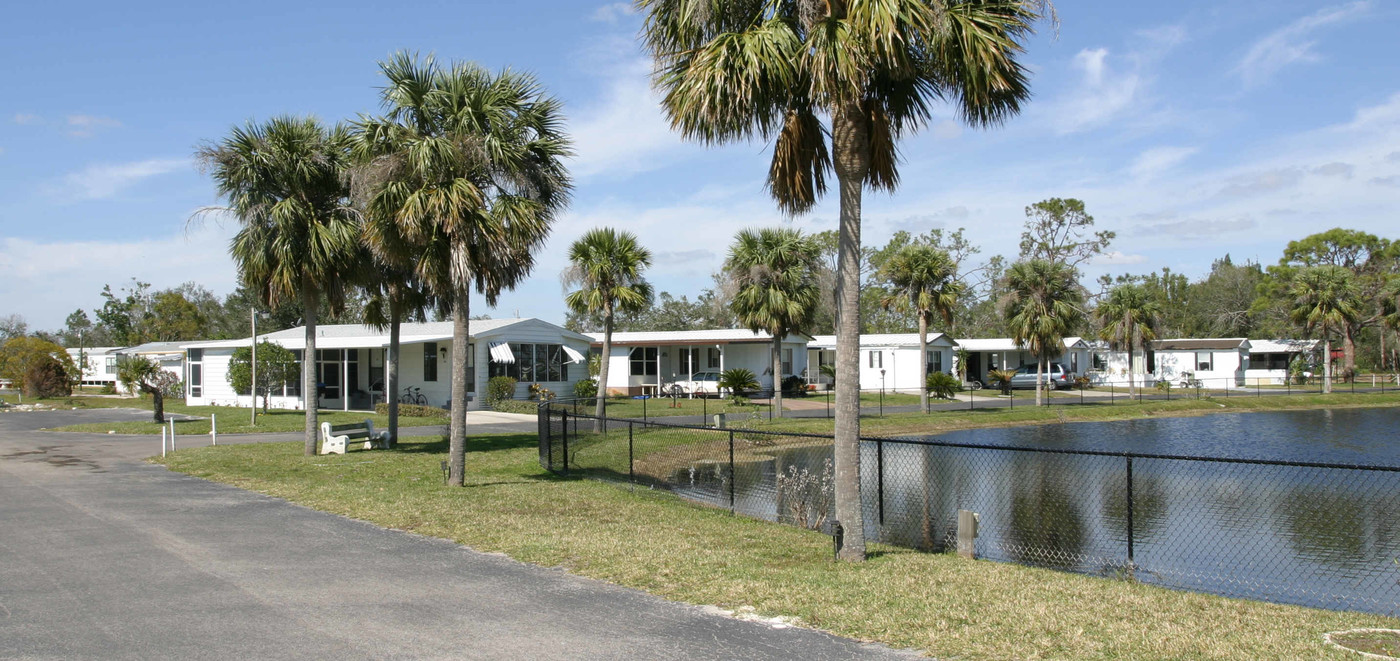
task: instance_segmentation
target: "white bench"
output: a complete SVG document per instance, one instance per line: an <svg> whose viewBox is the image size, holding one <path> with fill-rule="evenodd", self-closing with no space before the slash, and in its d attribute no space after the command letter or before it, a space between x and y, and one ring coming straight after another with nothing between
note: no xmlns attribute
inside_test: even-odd
<svg viewBox="0 0 1400 661"><path fill-rule="evenodd" d="M389 432L385 430L376 431L371 420L367 419L362 422L333 425L327 422L321 424L322 449L320 454L345 454L348 443L364 439L364 449L369 450L376 447L387 448L389 443Z"/></svg>

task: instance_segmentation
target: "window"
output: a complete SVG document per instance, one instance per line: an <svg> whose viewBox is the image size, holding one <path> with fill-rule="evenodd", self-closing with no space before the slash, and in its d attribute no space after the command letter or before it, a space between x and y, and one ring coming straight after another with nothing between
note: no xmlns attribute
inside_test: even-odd
<svg viewBox="0 0 1400 661"><path fill-rule="evenodd" d="M630 353L630 374L633 376L657 376L657 347L634 347Z"/></svg>
<svg viewBox="0 0 1400 661"><path fill-rule="evenodd" d="M679 347L679 358L678 373L685 375L700 371L699 350L688 347Z"/></svg>
<svg viewBox="0 0 1400 661"><path fill-rule="evenodd" d="M1069 372L1078 374L1079 370L1079 356L1077 352L1071 352L1070 361L1070 365Z"/></svg>
<svg viewBox="0 0 1400 661"><path fill-rule="evenodd" d="M883 354L879 351L869 351L868 354L869 368L883 368Z"/></svg>
<svg viewBox="0 0 1400 661"><path fill-rule="evenodd" d="M187 358L189 373L189 396L193 398L202 397L202 361L203 349L189 349ZM108 358L108 372L112 373L115 358Z"/></svg>
<svg viewBox="0 0 1400 661"><path fill-rule="evenodd" d="M1208 351L1198 351L1196 354L1196 371L1213 371L1213 353Z"/></svg>
<svg viewBox="0 0 1400 661"><path fill-rule="evenodd" d="M514 363L489 362L488 377L508 376L522 382L568 382L568 365L565 361L566 357L562 349L562 345L551 344L510 343L510 348L515 359ZM470 375L468 383L469 390L474 390L474 370L469 370ZM469 352L474 350L474 345L469 345ZM472 359L470 353L468 359L470 366Z"/></svg>
<svg viewBox="0 0 1400 661"><path fill-rule="evenodd" d="M105 374L116 374L117 371L116 366L116 357L110 356L105 359ZM198 352L202 357L202 349L190 349L190 355L193 356Z"/></svg>
<svg viewBox="0 0 1400 661"><path fill-rule="evenodd" d="M708 359L708 368L719 368L721 365L721 352L719 348L713 347L707 349Z"/></svg>
<svg viewBox="0 0 1400 661"><path fill-rule="evenodd" d="M1155 352L1152 350L1147 350L1145 357L1146 371L1149 373L1155 373L1156 369Z"/></svg>
<svg viewBox="0 0 1400 661"><path fill-rule="evenodd" d="M784 375L789 375L793 373L793 350L790 348L784 348L781 353L781 370Z"/></svg>
<svg viewBox="0 0 1400 661"><path fill-rule="evenodd" d="M303 350L293 350L294 356L298 365L295 376L294 376L284 383L284 391L287 397L301 397L301 376L303 360Z"/></svg>
<svg viewBox="0 0 1400 661"><path fill-rule="evenodd" d="M1096 370L1103 370L1107 369L1107 361L1105 355L1100 352L1094 352L1091 356L1091 369Z"/></svg>
<svg viewBox="0 0 1400 661"><path fill-rule="evenodd" d="M341 398L341 388L342 382L341 375L343 354L342 350L317 350L317 395L318 399L337 400Z"/></svg>
<svg viewBox="0 0 1400 661"><path fill-rule="evenodd" d="M943 364L942 360L943 356L942 351L936 350L931 350L926 352L927 371L930 373L943 371Z"/></svg>
<svg viewBox="0 0 1400 661"><path fill-rule="evenodd" d="M438 370L438 344L435 342L425 342L423 345L423 382L436 382Z"/></svg>

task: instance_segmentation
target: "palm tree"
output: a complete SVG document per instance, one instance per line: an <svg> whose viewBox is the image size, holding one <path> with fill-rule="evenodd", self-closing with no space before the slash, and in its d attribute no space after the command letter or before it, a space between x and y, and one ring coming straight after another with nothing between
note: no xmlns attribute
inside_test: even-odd
<svg viewBox="0 0 1400 661"><path fill-rule="evenodd" d="M1043 376L1049 359L1063 351L1064 339L1080 321L1083 295L1075 277L1073 268L1039 259L1014 263L1008 270L1006 277L1007 294L1003 302L1003 311L1014 341L1037 357L1036 406L1043 405Z"/></svg>
<svg viewBox="0 0 1400 661"><path fill-rule="evenodd" d="M388 82L381 92L385 115L357 119L356 159L363 164L355 182L364 188L367 214L391 219L411 249L413 279L429 290L453 317L453 337L449 447L449 484L464 485L470 298L473 285L493 306L500 292L514 287L532 269L534 252L542 245L557 214L567 205L571 184L562 160L570 154L557 101L547 96L532 76L507 70L494 74L471 62L439 66L431 56L421 63L414 55L400 53L379 65Z"/></svg>
<svg viewBox="0 0 1400 661"><path fill-rule="evenodd" d="M607 383L615 315L619 311L626 313L641 312L650 306L653 295L652 286L642 278L642 272L651 265L652 257L649 250L640 245L635 234L610 228L596 228L586 233L572 244L569 251L570 266L563 275L565 286L580 286L565 296L565 306L578 315L603 315L602 353L598 368L598 390L595 402L595 430L602 432L607 393Z"/></svg>
<svg viewBox="0 0 1400 661"><path fill-rule="evenodd" d="M782 417L782 342L788 335L801 332L812 323L821 296L817 281L820 265L820 248L799 230L783 228L744 229L737 234L724 265L724 272L734 292L729 306L740 323L755 332L768 332L772 337L772 368L773 410L778 417Z"/></svg>
<svg viewBox="0 0 1400 661"><path fill-rule="evenodd" d="M1351 271L1343 267L1330 265L1306 268L1296 275L1288 293L1295 302L1289 315L1293 321L1303 326L1306 332L1311 333L1320 330L1324 345L1323 359L1324 371L1323 393L1332 392L1332 378L1330 342L1331 332L1355 322L1360 314L1360 300Z"/></svg>
<svg viewBox="0 0 1400 661"><path fill-rule="evenodd" d="M1161 306L1141 285L1125 284L1114 288L1095 311L1101 325L1100 338L1107 341L1116 349L1126 349L1128 360L1129 388L1130 396L1137 394L1133 373L1133 352L1135 347L1145 347L1146 343L1156 339L1156 328L1161 316Z"/></svg>
<svg viewBox="0 0 1400 661"><path fill-rule="evenodd" d="M892 191L898 184L897 141L929 120L932 101L944 99L956 107L965 121L976 126L993 126L1016 114L1029 94L1027 73L1017 59L1033 24L1050 8L1043 0L889 0L885 2L822 0L767 1L637 0L647 17L642 35L656 62L655 82L664 94L663 108L675 128L688 138L714 144L761 138L775 143L766 186L782 209L794 214L808 211L825 191L827 174L833 169L840 187L837 275L837 370L834 459L836 514L845 531L842 559L858 561L866 557L859 488L859 275L861 194L866 186Z"/></svg>
<svg viewBox="0 0 1400 661"><path fill-rule="evenodd" d="M242 224L230 247L243 284L271 309L299 299L305 331L305 346L302 361L302 388L305 410L305 455L316 454L318 393L316 341L317 310L324 298L334 311L341 306L347 282L346 273L354 263L358 234L355 212L348 207L344 176L348 161L349 132L340 124L329 129L313 118L281 116L264 123L236 127L221 142L200 147L196 155L211 172L220 195L229 200L229 210Z"/></svg>
<svg viewBox="0 0 1400 661"><path fill-rule="evenodd" d="M882 276L891 285L892 293L880 301L884 308L912 309L917 316L920 348L919 384L924 384L928 381L927 338L929 321L936 313L946 325L952 323L955 310L964 288L957 280L956 266L946 251L929 245L915 244L904 247L884 264ZM925 414L931 410L927 388L921 388L921 409Z"/></svg>

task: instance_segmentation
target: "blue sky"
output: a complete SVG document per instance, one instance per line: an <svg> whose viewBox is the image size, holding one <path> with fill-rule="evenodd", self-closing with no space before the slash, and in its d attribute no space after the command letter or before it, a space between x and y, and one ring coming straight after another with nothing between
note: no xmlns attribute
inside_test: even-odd
<svg viewBox="0 0 1400 661"><path fill-rule="evenodd" d="M810 231L835 228L835 197L802 218L784 219L762 191L768 145L756 143L709 149L682 141L667 129L649 87L649 65L634 39L640 22L626 4L522 0L510 3L239 3L23 3L10 9L0 34L0 315L18 312L37 328L57 328L72 309L97 307L103 284L121 285L134 276L163 288L194 279L221 295L232 290L236 274L226 250L233 223L186 224L194 210L221 202L190 159L195 146L250 118L310 113L330 122L377 110L377 61L400 49L533 71L564 104L577 148L575 204L556 226L531 279L489 311L478 300L472 312L562 321L560 274L568 243L592 226L610 225L635 231L657 256L651 276L659 289L692 296L709 283L733 234L742 227L786 223ZM1053 195L1083 198L1100 226L1119 233L1110 255L1088 268L1089 276L1170 268L1197 277L1221 254L1273 263L1286 241L1340 224L1400 239L1395 214L1400 195L1400 51L1394 44L1400 13L1395 3L1361 2L1060 2L1058 34L1048 26L1028 45L1035 97L1022 114L998 130L962 128L946 110L903 147L902 186L897 195L866 195L865 242L882 244L893 231L964 227L985 253L1014 255L1026 205Z"/></svg>

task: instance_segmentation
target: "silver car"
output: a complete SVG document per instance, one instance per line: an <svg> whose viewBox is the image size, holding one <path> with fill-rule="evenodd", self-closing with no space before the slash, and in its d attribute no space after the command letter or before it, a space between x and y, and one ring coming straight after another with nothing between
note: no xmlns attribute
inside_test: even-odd
<svg viewBox="0 0 1400 661"><path fill-rule="evenodd" d="M1041 374L1042 382L1056 389L1071 389L1074 384L1074 377L1059 363L1050 363L1048 369ZM1032 390L1036 388L1037 365L1024 365L1017 370L1011 380L1011 389L1027 389Z"/></svg>

